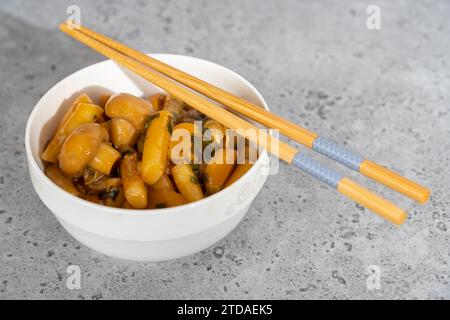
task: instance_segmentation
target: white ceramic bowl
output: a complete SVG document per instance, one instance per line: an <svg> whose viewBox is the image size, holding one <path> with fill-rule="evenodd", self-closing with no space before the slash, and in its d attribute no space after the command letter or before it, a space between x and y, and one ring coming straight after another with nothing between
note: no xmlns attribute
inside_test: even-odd
<svg viewBox="0 0 450 320"><path fill-rule="evenodd" d="M158 261L172 259L195 253L210 246L228 234L241 220L248 210L254 198L263 185L266 179L265 171L269 164L268 154L263 153L250 171L229 187L200 201L178 207L153 210L132 210L112 208L95 204L69 194L49 180L44 174L40 154L45 144L51 137L60 119L68 107L71 100L82 92L86 92L96 100L102 93L125 92L139 96L152 94L162 91L141 78L122 68L111 61L105 61L90 66L74 73L61 81L48 91L36 105L28 120L25 136L26 153L31 180L35 190L43 202L54 214L63 227L77 240L88 247L107 255L125 259L144 261ZM161 54L155 54L154 57L233 93L267 109L264 99L250 83L237 74L219 65L203 60L185 56Z"/></svg>

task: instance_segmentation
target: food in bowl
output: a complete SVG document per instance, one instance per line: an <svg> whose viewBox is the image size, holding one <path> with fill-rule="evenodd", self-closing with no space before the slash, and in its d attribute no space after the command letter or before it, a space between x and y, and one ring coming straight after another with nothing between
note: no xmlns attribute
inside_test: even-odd
<svg viewBox="0 0 450 320"><path fill-rule="evenodd" d="M250 156L256 153L249 151L253 148L248 142L236 144L236 138L218 122L207 117L179 100L161 93L144 98L125 93L104 96L96 103L84 92L73 101L41 155L45 165L45 174L56 184L67 192L89 201L111 207L131 209L153 209L173 207L196 201L215 193L230 185L246 173L252 166L255 159ZM236 156L242 152L244 157Z"/></svg>
<svg viewBox="0 0 450 320"><path fill-rule="evenodd" d="M38 197L67 232L82 244L100 253L122 259L153 262L179 258L206 249L230 233L245 216L267 179L267 168L271 167L268 153L263 151L258 154L258 159L249 171L236 181L219 192L206 197L202 200L171 208L148 210L115 208L86 201L64 190L50 180L44 173L47 165L41 158L42 153L56 131L59 123L75 98L81 93L85 93L100 106L104 106L106 102L100 102L103 94L126 92L139 97L150 97L158 93L162 93L160 89L137 76L126 72L112 61L108 60L91 65L68 76L48 90L36 105L29 117L25 133L25 144L30 180ZM153 57L244 98L268 110L267 104L259 92L248 82L233 71L211 62L191 57L156 53Z"/></svg>

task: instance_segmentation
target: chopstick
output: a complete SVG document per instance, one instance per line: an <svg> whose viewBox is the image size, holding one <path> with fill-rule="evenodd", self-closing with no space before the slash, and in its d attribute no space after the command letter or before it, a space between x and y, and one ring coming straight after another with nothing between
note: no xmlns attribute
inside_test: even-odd
<svg viewBox="0 0 450 320"><path fill-rule="evenodd" d="M404 222L407 213L392 203L364 188L348 178L344 177L337 172L325 166L289 145L265 133L260 133L258 137L249 135L248 139L286 162L293 165L334 188L342 194L391 222L398 225ZM60 29L77 40L156 85L174 97L181 100L211 118L234 130L257 130L258 128L241 118L229 112L206 99L175 83L164 76L151 70L139 62L109 47L103 43L75 29L69 28L65 23L61 23Z"/></svg>
<svg viewBox="0 0 450 320"><path fill-rule="evenodd" d="M360 155L333 141L297 125L283 118L215 86L138 51L128 47L112 39L97 33L81 25L79 31L130 57L172 79L252 119L268 127L278 129L284 135L325 156L380 183L409 197L422 204L426 203L430 195L430 190L425 187L402 176Z"/></svg>

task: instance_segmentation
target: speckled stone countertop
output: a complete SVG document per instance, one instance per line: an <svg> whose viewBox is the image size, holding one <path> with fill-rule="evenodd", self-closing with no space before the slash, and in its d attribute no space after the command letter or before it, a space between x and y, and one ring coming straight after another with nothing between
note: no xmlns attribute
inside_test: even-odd
<svg viewBox="0 0 450 320"><path fill-rule="evenodd" d="M450 210L450 91L450 3L446 1L376 1L381 9L381 30L367 30L367 3L354 1L124 1L46 1L2 0L0 6L0 204L0 298L57 298L80 299L135 298L255 298L318 299L339 298L368 299L406 298L450 298ZM28 176L23 138L28 115L40 97L59 80L79 69L103 58L59 32L56 25L67 17L66 8L71 4L80 5L83 23L143 51L186 54L214 61L240 73L261 91L273 111L328 137L347 144L365 155L425 184L434 191L428 205L420 206L341 167L337 168L404 207L411 216L401 228L394 227L295 169L282 164L278 175L270 177L241 224L224 239L212 247L192 256L164 263L135 263L108 258L80 245L65 232L34 192ZM69 290L66 286L68 264L81 266L81 290ZM380 288L367 287L367 280L372 264L380 269Z"/></svg>

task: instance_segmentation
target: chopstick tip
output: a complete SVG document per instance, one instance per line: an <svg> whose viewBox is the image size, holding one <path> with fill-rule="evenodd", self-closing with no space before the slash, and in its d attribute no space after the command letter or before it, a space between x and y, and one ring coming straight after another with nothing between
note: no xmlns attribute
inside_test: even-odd
<svg viewBox="0 0 450 320"><path fill-rule="evenodd" d="M431 190L427 188L423 188L423 190L420 195L416 199L418 203L423 205L428 202L429 199L431 195Z"/></svg>
<svg viewBox="0 0 450 320"><path fill-rule="evenodd" d="M65 21L59 24L59 30L64 32L66 31L68 27L67 25L67 21Z"/></svg>
<svg viewBox="0 0 450 320"><path fill-rule="evenodd" d="M394 217L393 217L389 220L396 225L399 226L403 224L406 220L408 216L406 212L404 210L400 210L402 211Z"/></svg>

